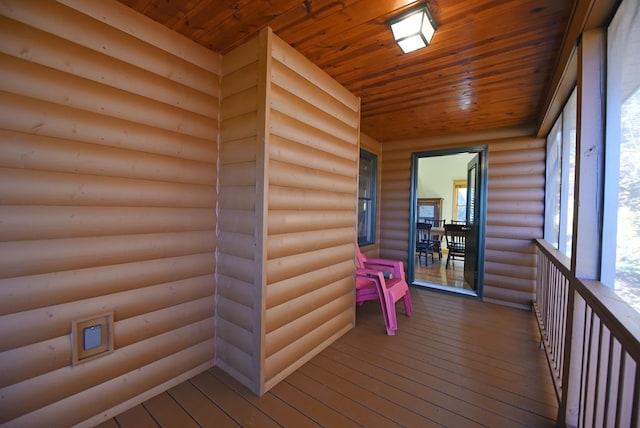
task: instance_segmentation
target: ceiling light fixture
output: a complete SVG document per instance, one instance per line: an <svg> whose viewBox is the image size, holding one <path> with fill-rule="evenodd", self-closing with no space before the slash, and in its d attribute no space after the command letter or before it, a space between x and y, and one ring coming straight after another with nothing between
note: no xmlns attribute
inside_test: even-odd
<svg viewBox="0 0 640 428"><path fill-rule="evenodd" d="M413 9L391 19L387 22L393 34L395 40L398 45L405 54L428 46L437 27L427 4L416 9Z"/></svg>

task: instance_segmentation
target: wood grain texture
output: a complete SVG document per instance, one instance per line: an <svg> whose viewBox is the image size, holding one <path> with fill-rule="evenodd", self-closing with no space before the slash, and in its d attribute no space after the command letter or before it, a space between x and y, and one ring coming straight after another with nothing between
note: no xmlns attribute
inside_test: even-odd
<svg viewBox="0 0 640 428"><path fill-rule="evenodd" d="M55 35L84 47L138 66L164 76L169 80L175 81L211 94L216 93L219 83L216 70L209 71L165 50L160 46L151 44L112 26L59 3L22 5L20 2L8 1L3 3L2 14L12 19ZM156 27L155 32L159 36L153 43L158 43L162 38L157 32L163 33L162 29ZM200 53L215 58L218 54L200 51ZM146 21L139 19L140 25L145 26ZM85 37L88 31L95 37ZM55 20L51 19L55 15Z"/></svg>
<svg viewBox="0 0 640 428"><path fill-rule="evenodd" d="M214 162L217 152L216 145L209 140L189 136L95 113L79 110L64 106L0 91L0 125L3 129L33 134L35 130L40 135L90 143L126 148L148 153L153 153L201 161Z"/></svg>
<svg viewBox="0 0 640 428"><path fill-rule="evenodd" d="M115 416L131 408L165 390L211 367L215 351L214 339L209 340L192 346L169 357L163 358L155 362L130 372L119 378L112 379L91 388L90 393L80 394L59 401L12 420L11 424L18 426L38 426L50 424L52 420L60 421L60 425L69 426L85 422L86 416L79 412L70 412L68 408L78 405L85 409L87 414L98 415L88 420L88 426L93 421L104 420L107 415ZM130 385L127 391L132 398L123 402L122 383ZM96 396L102 398L97 401Z"/></svg>
<svg viewBox="0 0 640 428"><path fill-rule="evenodd" d="M71 359L71 343L65 335L66 328L60 333L49 327L35 314L36 320L17 326L8 319L9 326L15 334L22 334L22 343L34 342L0 353L0 362L5 365L13 363L17 366L3 377L0 388L42 375L68 366ZM126 321L120 321L116 324L118 331L114 338L116 347L121 348L176 328L176 326L191 324L213 316L213 296L206 296L205 292L182 295L179 300L173 301L165 295L165 301L160 303L157 295L149 296L150 304L138 311L147 311L139 315L127 316ZM88 301L86 307L78 308L71 307L69 314L84 312L90 314L95 313L96 302ZM43 339L29 331L34 328L40 328L51 335L60 334L60 336L49 339ZM54 315L56 322L68 325L69 321L65 321L58 311ZM205 297L198 299L203 293ZM111 303L107 301L105 307ZM126 308L131 311L132 307Z"/></svg>
<svg viewBox="0 0 640 428"><path fill-rule="evenodd" d="M46 82L41 79L42 65L5 55L0 55L2 67L2 90L11 90L24 96L76 109L131 121L141 124L206 139L217 131L217 110L209 111L208 117L199 112L188 111L181 108L116 89L98 82L76 77L64 71L48 70Z"/></svg>
<svg viewBox="0 0 640 428"><path fill-rule="evenodd" d="M8 143L1 154L0 165L7 168L27 168L35 170L58 172L72 172L86 175L153 180L189 184L214 185L216 177L212 164L216 160L209 155L199 160L192 160L135 150L85 143L59 138L53 138L32 134L1 130L0 138Z"/></svg>
<svg viewBox="0 0 640 428"><path fill-rule="evenodd" d="M209 94L176 82L172 82L163 77L152 72L116 58L106 57L99 52L80 46L71 41L44 32L33 27L27 27L6 17L0 16L2 40L0 44L0 52L12 57L27 60L60 72L72 73L79 78L108 85L125 91L211 117L216 117L220 107L215 101L219 95L219 89ZM109 74L101 72L104 67L116 69L118 73ZM197 57L207 60L216 57L208 53ZM28 55L21 51L20 46L29 45ZM103 67L96 67L101 63ZM138 26L138 31L143 28Z"/></svg>
<svg viewBox="0 0 640 428"><path fill-rule="evenodd" d="M215 281L217 149L220 57L150 22L115 2L96 5L55 3L40 4L8 1L1 4L0 70L0 227L1 363L7 374L1 381L0 421L20 426L73 425L114 407L134 404L189 372L213 366L215 350ZM113 310L115 352L87 363L71 366L70 321L88 317ZM126 392L114 392L113 387L127 383ZM145 36L139 39L132 26Z"/></svg>
<svg viewBox="0 0 640 428"><path fill-rule="evenodd" d="M219 75L221 68L221 57L217 55L211 55L208 50L181 37L176 37L175 32L168 30L163 26L146 21L142 26L139 15L129 8L110 2L95 4L74 0L63 0L62 3L98 20L103 21L109 25L127 33L134 35L139 39L153 45L162 40L161 48L187 61L213 73Z"/></svg>
<svg viewBox="0 0 640 428"><path fill-rule="evenodd" d="M463 426L552 427L555 422L557 403L543 353L539 349L539 335L533 314L529 312L411 287L414 313L409 319L403 315L402 304L398 306L400 328L393 338L386 336L379 305L374 302L366 303L357 309L357 326L271 389L261 397L257 397L217 367L168 391L179 402L186 412L203 426L215 423L225 427L248 423L247 419L286 426L382 426L389 427L412 426L426 427L451 426L456 422Z"/></svg>
<svg viewBox="0 0 640 428"><path fill-rule="evenodd" d="M213 274L215 269L215 258L213 253L206 253L160 259L156 259L90 268L84 267L76 270L0 279L0 314L7 314L121 292L134 290L152 285L190 279ZM93 287L85 287L88 282Z"/></svg>
<svg viewBox="0 0 640 428"><path fill-rule="evenodd" d="M353 264L354 256L357 168L359 136L359 100L274 35L269 82L269 130L267 156L265 242L263 307L264 355L262 392L267 391L302 364L350 328L353 320Z"/></svg>
<svg viewBox="0 0 640 428"><path fill-rule="evenodd" d="M38 387L40 381L49 380L35 400L11 408L16 424L43 421L44 415L66 424L123 404L196 368L212 363L216 351L221 365L248 378L257 376L255 334L269 336L269 362L258 360L258 368L265 368L261 388L270 388L350 328L353 323L351 278L355 232L355 203L358 155L360 99L275 36L273 58L257 55L253 40L224 59L118 6L84 4L71 0L39 6L8 0L0 4L4 37L0 50L4 76L0 89L2 202L9 224L2 232L1 293L11 298L20 285L30 284L3 308L9 329L36 324L37 336L22 335L25 345L8 342L8 362L27 354L26 345L37 351L62 342L64 322L102 304L118 308L119 347L135 349L134 358L122 364L123 352L113 354L97 364L106 367L92 385L78 381L71 389L53 390L61 372L80 379L81 369L60 368L67 351L63 348L36 362L43 372L28 378L28 366L5 386L12 398ZM405 200L407 169L403 160L391 153L385 210L389 208L386 252L402 250ZM495 217L493 240L505 244L536 233L502 217ZM210 274L218 262L222 305L220 346L214 345L210 298L217 284ZM516 69L506 67L503 76L486 76L491 91L516 104L504 91L504 81L514 80ZM368 12L361 1L348 15L362 23L385 8L378 2ZM525 203L536 197L539 181L520 178L521 197ZM334 233L295 254L292 245L326 229ZM519 202L509 186L496 186L496 200ZM337 71L348 80L371 85L356 68ZM535 173L540 157L529 168L514 151L500 163L522 162L520 166ZM418 83L421 78L388 73L384 79ZM131 382L128 396L113 394L113 384ZM84 404L85 414L66 415L73 401ZM513 269L495 264L492 280L509 274ZM256 204L246 200L254 184L261 198ZM218 128L224 153L218 178ZM287 241L291 247L269 253L268 246ZM143 342L158 350L160 357L141 352ZM273 229L253 228L269 215ZM181 295L168 303L171 287L181 287ZM324 11L335 18L342 5L332 5ZM181 329L203 321L196 335ZM533 75L533 62L521 61L522 69ZM528 292L516 277L514 294ZM110 401L99 403L100 391L112 393ZM207 346L192 346L185 337L195 337ZM321 280L294 286L309 279L309 269ZM338 49L324 56L335 60L344 54ZM216 195L218 179L225 191L220 201ZM152 369L140 374L142 364L171 370ZM523 46L512 51L517 60L524 54ZM229 14L223 6L212 21ZM500 176L516 176L506 167ZM383 88L405 94L406 88ZM43 85L42 75L50 78L51 84ZM375 38L372 25L366 40ZM295 209L296 199L307 209ZM218 232L225 238L217 248ZM143 329L149 319L155 327ZM47 309L55 320L47 322ZM255 10L266 10L262 1Z"/></svg>
<svg viewBox="0 0 640 428"><path fill-rule="evenodd" d="M259 271L256 267L260 252L257 224L262 221L258 208L263 195L258 185L260 170L258 163L263 150L258 136L261 120L258 116L263 110L264 99L259 98L259 75L258 58L260 54L256 37L244 45L222 57L222 102L225 112L222 116L220 132L221 149L219 156L220 163L218 188L220 196L217 203L219 246L217 250L218 307L217 346L216 364L253 391L258 391L260 373L256 368L260 353L256 346L260 333L260 325L256 321L256 314L260 314L260 294Z"/></svg>
<svg viewBox="0 0 640 428"><path fill-rule="evenodd" d="M290 52L294 49L329 75L333 82L314 71L304 71L304 80L322 83L322 91L341 101L355 112L360 107L344 95L348 90L362 100L362 131L376 140L383 142L498 129L536 125L544 105L552 101L554 90L547 87L553 75L563 71L571 48L575 45L584 24L571 26L565 37L574 2L535 1L529 0L517 3L482 0L471 2L444 0L430 2L429 6L439 27L428 48L404 55L393 41L387 23L390 18L419 5L416 1L398 2L383 0L351 0L338 2L319 0L307 3L298 0L239 2L229 5L211 0L184 2L178 5L136 0L119 0L124 4L216 52L229 53L249 40L260 29L270 26L281 41L274 42L275 69L281 63L296 70L299 58ZM585 12L592 9L590 0L584 0L575 10L578 20L584 20ZM563 64L555 64L560 51ZM329 99L319 93L317 99Z"/></svg>
<svg viewBox="0 0 640 428"><path fill-rule="evenodd" d="M94 366L93 376L86 376L84 372L74 367L65 367L48 373L44 375L17 383L2 389L3 394L19 401L1 403L0 408L2 412L2 421L6 422L23 415L43 410L50 404L55 403L104 383L110 380L117 379L129 372L187 349L191 346L210 339L209 331L213 328L213 318L188 326L182 327L137 343L127 348L123 348L111 354L109 358L101 358ZM149 346L159 349L158 353L153 354L146 351ZM38 391L37 395L32 393Z"/></svg>

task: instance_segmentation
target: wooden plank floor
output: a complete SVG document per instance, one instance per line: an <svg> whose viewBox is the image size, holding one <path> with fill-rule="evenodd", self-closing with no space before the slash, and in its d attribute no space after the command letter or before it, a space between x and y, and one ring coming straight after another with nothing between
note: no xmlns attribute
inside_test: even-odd
<svg viewBox="0 0 640 428"><path fill-rule="evenodd" d="M464 279L464 261L458 260L454 260L450 261L449 268L446 268L446 261L447 255L445 251L441 260L439 259L437 253L433 259L429 255L428 264L425 264L424 257L416 258L414 265L414 280L418 282L423 282L442 285L457 288L464 288L468 290L472 289L471 285Z"/></svg>
<svg viewBox="0 0 640 428"><path fill-rule="evenodd" d="M102 427L275 427L279 426L302 427L393 427L397 426L414 427L446 426L469 427L552 427L555 423L557 405L543 351L539 347L539 337L533 313L447 294L412 287L414 314L409 318L405 318L403 306L398 303L399 329L395 336L386 336L378 304L371 302L357 308L357 325L354 329L261 397L256 397L219 369L211 369L104 423Z"/></svg>

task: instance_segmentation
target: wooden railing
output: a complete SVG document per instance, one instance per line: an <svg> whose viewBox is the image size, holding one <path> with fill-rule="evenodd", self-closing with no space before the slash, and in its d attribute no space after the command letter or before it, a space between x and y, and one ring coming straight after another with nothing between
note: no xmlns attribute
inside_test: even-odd
<svg viewBox="0 0 640 428"><path fill-rule="evenodd" d="M538 251L537 296L534 305L544 347L546 352L559 403L558 426L581 427L639 427L640 401L640 314L623 301L610 289L599 282L578 279L571 272L568 258L552 247L545 240L536 240Z"/></svg>
<svg viewBox="0 0 640 428"><path fill-rule="evenodd" d="M552 247L545 241L539 241L538 246L538 263L536 300L534 306L541 334L542 345L547 353L547 357L557 396L560 403L562 396L561 392L562 388L563 365L565 349L566 323L568 300L570 269L569 265L570 259Z"/></svg>

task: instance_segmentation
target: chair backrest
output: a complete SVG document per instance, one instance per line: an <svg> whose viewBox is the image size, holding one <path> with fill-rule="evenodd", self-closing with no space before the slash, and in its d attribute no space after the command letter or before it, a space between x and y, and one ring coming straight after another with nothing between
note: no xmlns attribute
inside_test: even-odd
<svg viewBox="0 0 640 428"><path fill-rule="evenodd" d="M359 268L365 268L365 265L366 257L361 251L358 244L357 246L356 244L356 267Z"/></svg>
<svg viewBox="0 0 640 428"><path fill-rule="evenodd" d="M417 240L418 244L420 242L425 242L429 240L430 238L431 230L433 226L432 224L423 222L418 222L416 225Z"/></svg>
<svg viewBox="0 0 640 428"><path fill-rule="evenodd" d="M424 221L427 223L432 225L432 227L438 228L442 228L444 225L446 221L445 219L440 220L436 220L432 218L428 218Z"/></svg>
<svg viewBox="0 0 640 428"><path fill-rule="evenodd" d="M459 251L464 250L467 232L471 229L464 224L444 224L445 238L447 243L447 247L452 251Z"/></svg>

